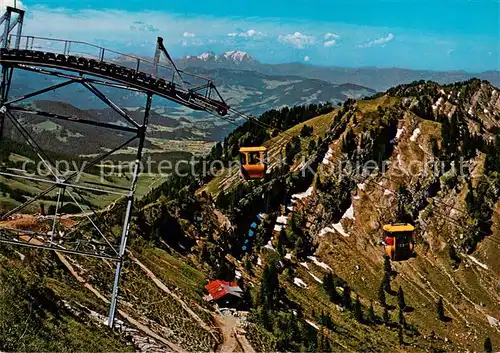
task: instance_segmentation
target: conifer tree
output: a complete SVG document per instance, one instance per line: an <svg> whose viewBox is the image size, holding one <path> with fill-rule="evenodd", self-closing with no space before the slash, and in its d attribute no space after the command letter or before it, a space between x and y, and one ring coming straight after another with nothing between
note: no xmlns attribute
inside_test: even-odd
<svg viewBox="0 0 500 353"><path fill-rule="evenodd" d="M373 302L370 302L370 306L368 314L368 319L370 323L376 323L377 320L373 305Z"/></svg>
<svg viewBox="0 0 500 353"><path fill-rule="evenodd" d="M405 299L404 297L404 293L402 288L400 285L398 292L398 305L401 310L404 310L406 307Z"/></svg>
<svg viewBox="0 0 500 353"><path fill-rule="evenodd" d="M467 190L468 190L466 196L466 204L468 212L471 213L473 212L475 207L474 192L471 180L469 179L468 178L467 185L468 185Z"/></svg>
<svg viewBox="0 0 500 353"><path fill-rule="evenodd" d="M379 303L384 307L386 307L387 306L386 301L386 297L384 287L384 283L382 282L379 288Z"/></svg>
<svg viewBox="0 0 500 353"><path fill-rule="evenodd" d="M440 297L437 303L436 309L437 311L437 316L439 320L444 321L445 317L444 311L444 307L442 297Z"/></svg>
<svg viewBox="0 0 500 353"><path fill-rule="evenodd" d="M484 351L487 353L492 353L493 351L493 347L491 339L488 336L485 340L484 345Z"/></svg>
<svg viewBox="0 0 500 353"><path fill-rule="evenodd" d="M383 321L385 324L389 324L390 319L389 318L389 314L387 306L384 306L383 309Z"/></svg>
<svg viewBox="0 0 500 353"><path fill-rule="evenodd" d="M384 275L383 283L383 287L386 292L391 293L392 289L391 288L391 283L390 276L388 272L385 272Z"/></svg>
<svg viewBox="0 0 500 353"><path fill-rule="evenodd" d="M339 296L336 290L334 281L333 276L331 272L329 272L323 276L323 287L329 296L330 301L334 302L338 301L339 297Z"/></svg>
<svg viewBox="0 0 500 353"><path fill-rule="evenodd" d="M405 326L405 324L406 324L403 310L400 308L399 307L398 316L398 323L403 326Z"/></svg>
<svg viewBox="0 0 500 353"><path fill-rule="evenodd" d="M392 274L392 268L389 256L385 255L384 258L384 269L385 273L389 273L389 275Z"/></svg>
<svg viewBox="0 0 500 353"><path fill-rule="evenodd" d="M363 317L361 304L359 298L359 296L356 296L356 298L354 310L354 315L356 319L358 322L362 322L363 321Z"/></svg>
<svg viewBox="0 0 500 353"><path fill-rule="evenodd" d="M278 275L275 263L273 261L270 265L266 265L264 269L261 282L260 293L260 305L264 307L267 310L275 310L278 303L279 297L279 284Z"/></svg>
<svg viewBox="0 0 500 353"><path fill-rule="evenodd" d="M344 287L343 301L344 307L350 310L352 305L351 304L351 292L350 287L346 284Z"/></svg>
<svg viewBox="0 0 500 353"><path fill-rule="evenodd" d="M308 147L308 154L311 155L316 147L316 143L314 139L310 140Z"/></svg>
<svg viewBox="0 0 500 353"><path fill-rule="evenodd" d="M329 341L324 332L322 332L318 334L318 341L316 349L317 352L332 352L332 349Z"/></svg>
<svg viewBox="0 0 500 353"><path fill-rule="evenodd" d="M404 340L403 327L401 326L399 327L398 336L399 344L402 345L404 344Z"/></svg>

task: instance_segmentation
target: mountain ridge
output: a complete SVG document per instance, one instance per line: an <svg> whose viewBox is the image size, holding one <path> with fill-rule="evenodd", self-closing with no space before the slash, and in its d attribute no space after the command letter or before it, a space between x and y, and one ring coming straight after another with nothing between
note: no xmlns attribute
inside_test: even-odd
<svg viewBox="0 0 500 353"><path fill-rule="evenodd" d="M268 74L275 75L292 75L310 78L316 78L335 83L349 82L374 89L377 91L385 91L390 88L397 85L420 80L429 80L444 84L468 80L474 77L487 80L496 86L500 86L500 71L496 70L489 70L481 72L469 72L462 70L454 70L448 71L444 70L433 70L413 69L394 67L340 67L332 65L314 65L296 62L272 64L262 63L252 58L252 61L239 63L229 62L220 62L214 61L206 62L194 59L186 61L184 57L179 60L179 67L186 68L189 66L196 66L204 68L236 68ZM191 58L196 58L196 56L191 56Z"/></svg>

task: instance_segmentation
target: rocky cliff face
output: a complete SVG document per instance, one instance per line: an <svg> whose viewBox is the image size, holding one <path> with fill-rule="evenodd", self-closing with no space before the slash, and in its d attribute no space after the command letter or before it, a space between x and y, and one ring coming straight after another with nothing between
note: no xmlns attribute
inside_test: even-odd
<svg viewBox="0 0 500 353"><path fill-rule="evenodd" d="M434 349L468 351L481 349L486 336L498 336L500 329L497 321L500 315L500 264L497 257L500 246L500 183L499 156L500 98L496 89L486 82L473 80L463 83L445 86L423 82L397 87L376 99L357 102L340 110L330 134L341 131L340 138L331 140L312 184L306 193L292 197L294 218L303 218L316 247L314 260L305 260L308 266L313 268L317 279L328 268L347 281L364 304L378 301L378 290L383 278L382 225L391 222L410 222L416 226L416 258L393 264L392 289L402 288L408 305L415 309L404 314L405 320L415 326L419 334L407 339L407 350L430 351ZM363 327L355 335L359 341L349 341L355 349L370 347L360 337L376 339L377 335L372 329ZM436 303L442 298L448 319L444 322L436 318ZM311 273L304 278L309 287L299 291L310 294L316 285ZM374 310L382 315L383 309L377 303ZM398 349L387 339L385 343L392 350ZM388 301L397 302L389 294Z"/></svg>

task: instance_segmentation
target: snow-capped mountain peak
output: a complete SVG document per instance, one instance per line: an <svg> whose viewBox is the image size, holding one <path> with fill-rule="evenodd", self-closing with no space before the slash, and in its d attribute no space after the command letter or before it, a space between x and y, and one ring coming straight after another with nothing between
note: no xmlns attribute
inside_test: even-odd
<svg viewBox="0 0 500 353"><path fill-rule="evenodd" d="M214 53L210 52L206 52L197 56L198 59L203 61L207 61L213 59L217 59L217 57Z"/></svg>
<svg viewBox="0 0 500 353"><path fill-rule="evenodd" d="M227 60L232 60L236 62L240 62L248 60L251 60L251 58L248 53L242 51L238 51L232 50L234 51L228 51L223 54L224 58L229 59Z"/></svg>
<svg viewBox="0 0 500 353"><path fill-rule="evenodd" d="M193 56L194 55L187 55L180 60L187 62L193 63L197 61L216 63L222 64L223 63L232 63L238 65L245 63L255 63L254 59L246 52L242 51L232 50L219 55L217 55L212 52L205 52L201 54Z"/></svg>

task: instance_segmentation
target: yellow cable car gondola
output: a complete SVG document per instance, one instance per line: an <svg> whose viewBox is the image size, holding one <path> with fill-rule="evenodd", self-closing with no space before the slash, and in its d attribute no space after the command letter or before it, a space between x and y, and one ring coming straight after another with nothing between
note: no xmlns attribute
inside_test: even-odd
<svg viewBox="0 0 500 353"><path fill-rule="evenodd" d="M414 256L414 242L413 233L415 229L413 225L409 224L403 224L399 223L397 224L392 224L384 225L383 227L385 239L384 239L386 255L390 257L394 261L401 261L408 260L409 258Z"/></svg>
<svg viewBox="0 0 500 353"><path fill-rule="evenodd" d="M266 170L267 166L266 159L266 153L267 149L261 146L259 147L241 147L239 151L240 151L240 164L241 172L245 179L260 179L264 177Z"/></svg>

